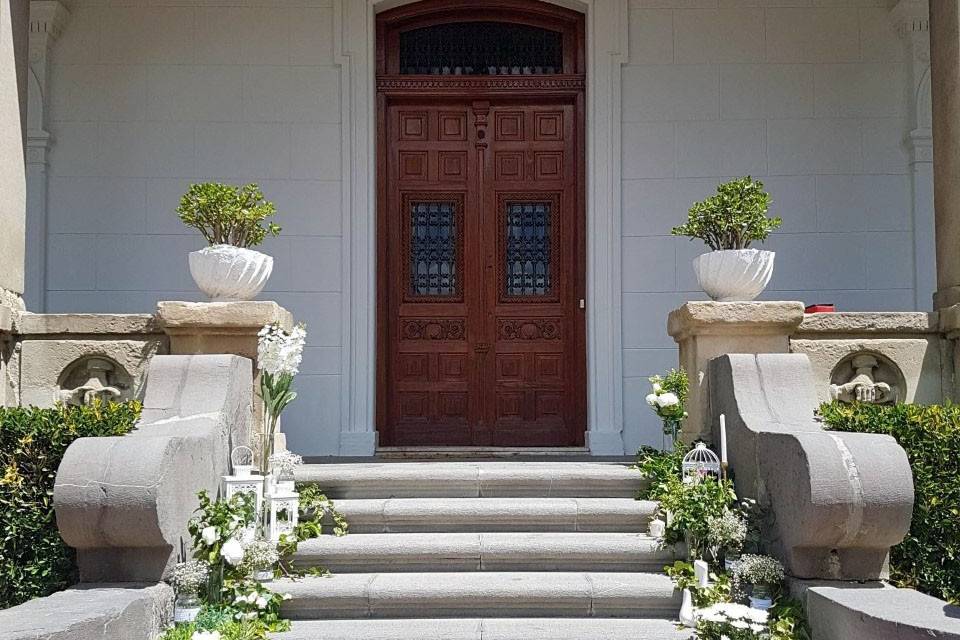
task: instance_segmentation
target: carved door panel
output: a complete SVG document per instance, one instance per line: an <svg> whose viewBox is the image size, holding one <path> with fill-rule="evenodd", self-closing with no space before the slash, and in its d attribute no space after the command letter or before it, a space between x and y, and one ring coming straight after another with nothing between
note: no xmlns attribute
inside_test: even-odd
<svg viewBox="0 0 960 640"><path fill-rule="evenodd" d="M477 171L469 149L467 108L461 105L447 106L408 104L391 107L387 117L388 136L386 166L388 181L386 231L388 235L386 283L388 289L386 410L388 423L383 436L389 443L409 445L471 445L472 426L480 420L479 380L474 344L481 338L476 318L480 304L477 286L471 282L478 256L475 240L479 200L469 180Z"/></svg>
<svg viewBox="0 0 960 640"><path fill-rule="evenodd" d="M498 446L567 446L576 444L584 429L583 348L583 312L580 308L583 268L580 247L582 222L577 188L579 172L575 104L536 102L532 104L493 104L490 115L491 139L483 212L489 276L484 281L488 311L493 317L492 353L485 386L488 396L486 422L491 425L491 444Z"/></svg>
<svg viewBox="0 0 960 640"><path fill-rule="evenodd" d="M568 446L582 444L585 421L583 313L578 304L583 288L582 215L576 103L570 99L522 103L480 96L439 102L411 99L382 104L381 170L384 174L381 209L381 313L380 436L384 445L430 446Z"/></svg>

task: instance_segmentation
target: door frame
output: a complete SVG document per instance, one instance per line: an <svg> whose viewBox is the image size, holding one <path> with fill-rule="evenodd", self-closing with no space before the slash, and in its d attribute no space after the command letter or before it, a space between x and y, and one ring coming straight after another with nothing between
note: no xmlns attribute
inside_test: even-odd
<svg viewBox="0 0 960 640"><path fill-rule="evenodd" d="M340 154L343 170L341 185L341 221L343 264L341 287L341 389L339 453L344 456L371 456L376 450L376 217L376 14L417 0L333 0L334 59L340 70L341 105ZM586 132L587 298L588 418L586 444L592 455L619 455L623 453L623 366L621 311L621 128L621 67L628 62L628 0L543 0L584 13L586 20Z"/></svg>

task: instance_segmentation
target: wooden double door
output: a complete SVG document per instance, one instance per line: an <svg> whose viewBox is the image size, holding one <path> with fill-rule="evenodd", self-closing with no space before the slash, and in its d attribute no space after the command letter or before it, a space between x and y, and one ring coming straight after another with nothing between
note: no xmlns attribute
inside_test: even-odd
<svg viewBox="0 0 960 640"><path fill-rule="evenodd" d="M500 94L382 100L380 110L380 321L378 418L383 446L582 446L585 420L584 242L582 96L509 97Z"/></svg>

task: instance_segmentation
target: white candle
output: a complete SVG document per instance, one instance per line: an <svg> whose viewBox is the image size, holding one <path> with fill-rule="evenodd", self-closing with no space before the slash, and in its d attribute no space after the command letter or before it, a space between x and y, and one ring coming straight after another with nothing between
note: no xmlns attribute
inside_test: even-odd
<svg viewBox="0 0 960 640"><path fill-rule="evenodd" d="M665 531L665 522L658 517L649 523L649 534L651 537L659 539L664 537Z"/></svg>
<svg viewBox="0 0 960 640"><path fill-rule="evenodd" d="M720 414L720 437L721 459L721 463L724 465L728 465L727 446L726 427L725 422L725 414Z"/></svg>
<svg viewBox="0 0 960 640"><path fill-rule="evenodd" d="M706 588L709 584L709 566L704 560L696 560L694 563L695 575L699 588Z"/></svg>

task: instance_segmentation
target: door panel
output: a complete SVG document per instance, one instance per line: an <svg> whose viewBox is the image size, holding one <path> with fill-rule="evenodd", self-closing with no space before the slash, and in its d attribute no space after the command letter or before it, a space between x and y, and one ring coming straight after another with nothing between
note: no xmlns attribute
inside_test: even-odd
<svg viewBox="0 0 960 640"><path fill-rule="evenodd" d="M578 304L582 294L582 209L580 187L582 149L577 136L577 104L568 98L518 101L495 97L481 100L465 98L434 104L403 102L383 105L385 169L381 227L386 236L381 283L385 329L380 352L385 359L381 393L386 394L380 427L384 445L572 446L582 443L585 421L583 313Z"/></svg>

